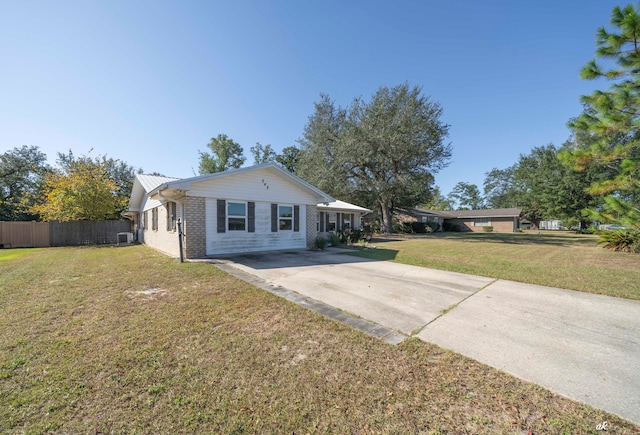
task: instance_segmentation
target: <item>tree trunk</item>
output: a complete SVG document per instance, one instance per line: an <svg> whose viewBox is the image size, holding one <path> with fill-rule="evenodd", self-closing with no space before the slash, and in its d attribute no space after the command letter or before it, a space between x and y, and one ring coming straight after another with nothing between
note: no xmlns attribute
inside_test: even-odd
<svg viewBox="0 0 640 435"><path fill-rule="evenodd" d="M389 234L393 232L392 217L388 201L381 200L380 205L382 213L382 224L381 229L384 234Z"/></svg>

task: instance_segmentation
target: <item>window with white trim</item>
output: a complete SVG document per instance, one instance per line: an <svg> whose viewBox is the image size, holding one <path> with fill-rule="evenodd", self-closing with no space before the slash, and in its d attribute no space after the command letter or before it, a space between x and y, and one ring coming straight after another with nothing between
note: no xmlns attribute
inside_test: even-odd
<svg viewBox="0 0 640 435"><path fill-rule="evenodd" d="M278 229L279 231L288 230L293 230L293 206L289 205L278 205L278 214L279 224Z"/></svg>
<svg viewBox="0 0 640 435"><path fill-rule="evenodd" d="M247 206L246 203L240 202L235 202L227 201L227 227L229 231L246 231Z"/></svg>
<svg viewBox="0 0 640 435"><path fill-rule="evenodd" d="M337 215L337 213L333 212L329 212L328 215L328 224L327 231L336 231Z"/></svg>
<svg viewBox="0 0 640 435"><path fill-rule="evenodd" d="M475 218L473 222L473 226L491 226L491 222L490 218Z"/></svg>
<svg viewBox="0 0 640 435"><path fill-rule="evenodd" d="M342 226L344 230L351 229L352 227L351 219L351 215L348 213L344 213L343 216L343 221Z"/></svg>

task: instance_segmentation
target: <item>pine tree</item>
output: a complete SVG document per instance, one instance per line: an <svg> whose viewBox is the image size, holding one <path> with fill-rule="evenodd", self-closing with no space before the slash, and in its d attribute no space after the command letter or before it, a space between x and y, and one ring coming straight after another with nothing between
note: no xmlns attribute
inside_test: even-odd
<svg viewBox="0 0 640 435"><path fill-rule="evenodd" d="M618 222L633 228L640 228L640 13L636 6L630 5L623 8L614 7L610 21L614 30L608 31L603 27L598 30L596 36L596 56L602 63L592 60L582 69L581 78L589 80L604 78L610 82L609 89L597 91L581 98L585 112L568 124L573 131L575 145L573 149L562 154L562 158L579 171L595 167L608 176L592 184L588 190L589 194L604 196L604 206L598 210L593 210L593 215L605 220Z"/></svg>

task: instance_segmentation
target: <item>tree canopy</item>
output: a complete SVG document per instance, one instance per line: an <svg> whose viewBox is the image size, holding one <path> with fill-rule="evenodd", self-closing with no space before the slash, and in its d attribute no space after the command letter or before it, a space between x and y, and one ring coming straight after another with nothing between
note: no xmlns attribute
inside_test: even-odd
<svg viewBox="0 0 640 435"><path fill-rule="evenodd" d="M390 88L381 86L368 102L356 97L348 108L337 107L328 95L322 95L305 127L303 136L299 141L303 151L298 171L298 175L330 194L356 202L381 211L384 232L392 232L392 211L398 207L412 207L430 200L431 196L429 191L433 183L435 173L446 166L451 155L451 146L444 143L450 127L441 121L442 111L440 104L430 101L428 97L422 95L420 86L410 87L407 83Z"/></svg>
<svg viewBox="0 0 640 435"><path fill-rule="evenodd" d="M58 167L45 175L41 193L36 202L30 209L31 212L40 216L42 220L58 220L62 221L116 219L120 218L120 212L125 206L128 198L118 195L120 188L114 179L109 177L109 165L106 159L97 157L93 158L86 156L74 157L72 151L67 154L58 154Z"/></svg>
<svg viewBox="0 0 640 435"><path fill-rule="evenodd" d="M51 169L46 162L47 158L45 154L41 152L37 146L25 146L15 148L0 155L0 221L16 221L37 219L37 215L29 211L33 205L33 201L39 194L44 176Z"/></svg>
<svg viewBox="0 0 640 435"><path fill-rule="evenodd" d="M613 9L610 22L612 27L611 32L602 27L596 33L596 57L604 62L604 66L593 59L582 69L581 78L588 80L603 78L610 82L608 89L596 91L581 97L584 109L582 114L568 123L573 132L573 146L560 156L566 162L581 172L593 167L605 172L610 176L597 179L589 186L588 193L605 197L602 207L592 209L592 216L609 221L618 222L631 227L640 228L640 14L637 6L629 5L623 8L618 6Z"/></svg>
<svg viewBox="0 0 640 435"><path fill-rule="evenodd" d="M240 168L246 160L243 154L243 149L240 145L224 134L220 134L215 138L211 139L207 146L212 153L199 151L199 174L201 175L219 172L232 168Z"/></svg>
<svg viewBox="0 0 640 435"><path fill-rule="evenodd" d="M484 199L478 187L474 184L463 182L458 182L454 187L448 196L448 200L452 203L457 203L458 210L475 210L484 208Z"/></svg>
<svg viewBox="0 0 640 435"><path fill-rule="evenodd" d="M251 147L250 150L254 158L254 164L261 164L271 162L276 160L277 154L273 149L270 144L263 145L258 142L257 141L256 145Z"/></svg>
<svg viewBox="0 0 640 435"><path fill-rule="evenodd" d="M302 157L303 150L294 146L293 146L283 148L282 152L275 157L275 161L290 172L296 175L298 168L298 166Z"/></svg>

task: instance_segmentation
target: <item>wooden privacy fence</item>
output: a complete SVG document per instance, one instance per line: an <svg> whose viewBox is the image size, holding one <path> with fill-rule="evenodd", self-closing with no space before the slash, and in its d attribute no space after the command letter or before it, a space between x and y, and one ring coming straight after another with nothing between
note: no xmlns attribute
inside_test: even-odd
<svg viewBox="0 0 640 435"><path fill-rule="evenodd" d="M81 221L61 222L57 221L43 222L0 222L0 247L9 248L30 247L67 246L109 244L118 244L118 233L131 232L131 221Z"/></svg>
<svg viewBox="0 0 640 435"><path fill-rule="evenodd" d="M7 248L34 247L46 247L50 246L49 222L32 222L0 222L0 247Z"/></svg>

